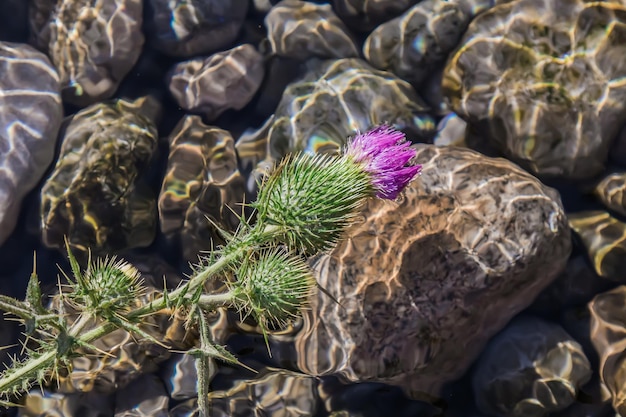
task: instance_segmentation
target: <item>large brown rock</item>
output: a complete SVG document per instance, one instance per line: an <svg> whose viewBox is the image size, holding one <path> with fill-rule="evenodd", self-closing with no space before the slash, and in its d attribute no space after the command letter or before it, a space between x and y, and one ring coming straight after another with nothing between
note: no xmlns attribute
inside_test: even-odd
<svg viewBox="0 0 626 417"><path fill-rule="evenodd" d="M382 381L401 386L413 396L424 390L437 395L442 384L459 377L479 354L488 340L516 314L526 307L563 270L571 249L570 233L558 193L507 160L489 158L468 149L418 144L418 153L415 160L424 165L423 174L408 187L404 197L396 202L372 200L365 207L362 218L349 231L347 237L330 254L321 256L313 263L319 284L337 301L320 291L311 311L305 315L303 327L296 340L298 366L309 374L339 373L354 381Z"/></svg>

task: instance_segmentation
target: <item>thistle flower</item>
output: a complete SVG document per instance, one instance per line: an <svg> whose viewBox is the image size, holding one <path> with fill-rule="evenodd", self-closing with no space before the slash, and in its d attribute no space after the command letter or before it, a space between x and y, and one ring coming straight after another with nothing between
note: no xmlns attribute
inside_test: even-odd
<svg viewBox="0 0 626 417"><path fill-rule="evenodd" d="M409 148L410 142L406 141L405 135L389 126L383 125L356 136L346 145L344 153L355 162L361 165L365 171L369 173L371 182L378 198L394 200L399 194L414 177L421 172L421 164L405 166L416 154L415 150Z"/></svg>
<svg viewBox="0 0 626 417"><path fill-rule="evenodd" d="M421 171L421 165L405 166L415 155L415 151L409 147L410 143L405 141L404 134L385 125L356 136L349 142L341 156L300 154L285 158L262 186L254 206L258 210L257 225L262 230L273 230L278 240L286 241L290 248L309 255L328 249L338 241L346 227L350 224L367 198L374 196L386 199L395 199L412 178Z"/></svg>

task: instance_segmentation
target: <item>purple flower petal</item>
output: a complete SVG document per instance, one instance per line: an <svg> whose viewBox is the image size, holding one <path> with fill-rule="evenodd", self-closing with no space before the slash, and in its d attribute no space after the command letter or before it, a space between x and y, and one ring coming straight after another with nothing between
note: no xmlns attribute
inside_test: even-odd
<svg viewBox="0 0 626 417"><path fill-rule="evenodd" d="M371 182L376 191L377 197L394 200L407 185L421 170L421 165L405 165L416 155L416 151L410 147L410 142L406 141L405 135L389 126L384 125L375 128L365 133L356 135L349 143L345 152L353 161L362 165L365 171L371 175Z"/></svg>

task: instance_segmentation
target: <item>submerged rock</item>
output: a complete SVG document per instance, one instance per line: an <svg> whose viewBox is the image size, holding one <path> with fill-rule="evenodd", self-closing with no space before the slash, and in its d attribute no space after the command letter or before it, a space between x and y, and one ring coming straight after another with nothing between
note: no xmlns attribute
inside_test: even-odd
<svg viewBox="0 0 626 417"><path fill-rule="evenodd" d="M141 28L143 8L141 0L59 0L49 19L49 36L48 54L59 72L63 90L63 100L79 106L85 106L110 97L114 94L121 82L135 64L142 50L144 38ZM48 32L44 31L42 36L47 37Z"/></svg>
<svg viewBox="0 0 626 417"><path fill-rule="evenodd" d="M609 291L598 295L588 304L591 315L591 340L600 358L599 373L602 381L608 388L612 395L612 402L614 410L621 415L626 415L626 365L624 352L626 351L626 308L626 286L621 286Z"/></svg>
<svg viewBox="0 0 626 417"><path fill-rule="evenodd" d="M584 211L567 215L572 229L580 238L596 273L600 276L618 282L626 282L626 277L624 273L626 269L626 223L622 222L603 211Z"/></svg>
<svg viewBox="0 0 626 417"><path fill-rule="evenodd" d="M320 408L317 390L318 380L310 376L295 372L279 369L268 368L261 371L255 379L238 381L234 387L226 391L215 391L209 392L209 399L211 406L211 415L217 417L279 416L284 417L303 417L316 415L316 411ZM189 417L197 415L197 400L193 399L175 407L169 414L173 417Z"/></svg>
<svg viewBox="0 0 626 417"><path fill-rule="evenodd" d="M626 172L615 172L607 176L598 183L594 190L594 194L598 197L605 206L611 210L623 216L626 216Z"/></svg>
<svg viewBox="0 0 626 417"><path fill-rule="evenodd" d="M413 396L423 391L437 395L442 385L461 376L493 335L537 296L564 268L571 249L570 232L558 194L507 160L488 158L468 149L416 144L418 151L415 161L423 164L423 174L410 184L402 198L394 203L375 200L368 202L359 221L347 231L346 237L330 254L320 256L313 264L318 283L331 295L319 292L310 312L305 312L303 328L295 337L298 368L313 375L338 373L353 381L380 381L400 386Z"/></svg>
<svg viewBox="0 0 626 417"><path fill-rule="evenodd" d="M169 77L169 89L174 98L183 109L202 114L209 120L213 120L228 109L241 110L252 98L260 86L265 73L263 58L251 44L245 44L232 49L217 53L207 58L196 59L178 63L171 71Z"/></svg>
<svg viewBox="0 0 626 417"><path fill-rule="evenodd" d="M237 37L245 18L250 2L246 0L189 0L181 1L159 0L147 0L146 5L148 12L146 24L147 31L150 35L149 39L155 47L169 55L181 57L189 57L216 51L229 46Z"/></svg>
<svg viewBox="0 0 626 417"><path fill-rule="evenodd" d="M513 0L500 3L473 19L457 50L449 59L443 81L443 88L452 110L487 134L484 138L511 158L536 174L580 179L592 177L602 171L612 142L626 121L626 61L622 59L626 52L626 6L618 2L588 2L581 0Z"/></svg>
<svg viewBox="0 0 626 417"><path fill-rule="evenodd" d="M547 414L565 409L575 401L579 390L591 377L590 364L580 344L575 340L559 325L533 317L518 317L508 324L506 328L491 341L478 361L473 374L473 387L477 404L483 413L505 417L541 417Z"/></svg>
<svg viewBox="0 0 626 417"><path fill-rule="evenodd" d="M466 28L470 17L465 13L457 2L437 0L424 0L413 7L401 16L386 22L377 27L367 38L363 47L363 53L368 62L377 68L390 71L415 85L419 84L427 78L439 64L445 60L452 49L456 47L459 40Z"/></svg>
<svg viewBox="0 0 626 417"><path fill-rule="evenodd" d="M30 46L16 43L0 42L0 120L0 244L1 246L15 228L24 196L39 182L53 160L58 132L63 116L59 77L47 57Z"/></svg>
<svg viewBox="0 0 626 417"><path fill-rule="evenodd" d="M52 173L43 186L41 193L41 225L44 244L50 247L64 248L64 237L67 236L70 245L84 254L89 248L96 253L117 251L134 247L148 246L153 240L156 232L156 202L151 192L143 186L139 179L149 164L157 144L157 131L153 121L158 108L150 98L142 98L132 102L121 99L90 106L77 113L69 120L65 129L59 158Z"/></svg>
<svg viewBox="0 0 626 417"><path fill-rule="evenodd" d="M199 252L209 250L214 244L225 243L217 231L214 225L230 232L234 231L240 222L237 215L241 213L245 195L245 181L238 168L237 157L232 136L227 131L204 124L199 116L185 116L172 131L169 138L170 150L167 169L163 182L158 202L160 229L167 237L180 239L185 259L195 261Z"/></svg>
<svg viewBox="0 0 626 417"><path fill-rule="evenodd" d="M304 60L315 56L326 58L340 58L357 57L359 53L355 42L348 30L342 22L335 14L329 4L318 4L297 0L283 0L271 9L265 18L265 24L272 53L282 56Z"/></svg>

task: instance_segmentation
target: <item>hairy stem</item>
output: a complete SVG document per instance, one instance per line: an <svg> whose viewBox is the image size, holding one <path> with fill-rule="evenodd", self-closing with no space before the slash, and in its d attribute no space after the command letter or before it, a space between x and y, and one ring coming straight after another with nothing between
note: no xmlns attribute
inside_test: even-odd
<svg viewBox="0 0 626 417"><path fill-rule="evenodd" d="M182 286L173 292L169 293L167 297L162 296L150 302L127 313L130 319L144 316L154 313L167 307L168 302L174 304L182 298L200 288L212 276L224 270L230 264L244 255L249 248L244 245L238 245L194 276ZM33 381L41 370L50 369L62 355L56 350L48 350L26 360L7 370L0 378L0 394L5 394L15 392L16 388L23 386L23 381ZM68 335L85 344L101 338L118 328L110 322L105 322L87 331L83 330L95 316L88 314L84 314L68 329ZM29 319L33 318L33 312L26 309L22 302L6 296L0 296L0 308L23 319ZM209 296L204 296L204 307L213 302L217 306L225 305L231 297L226 293Z"/></svg>

